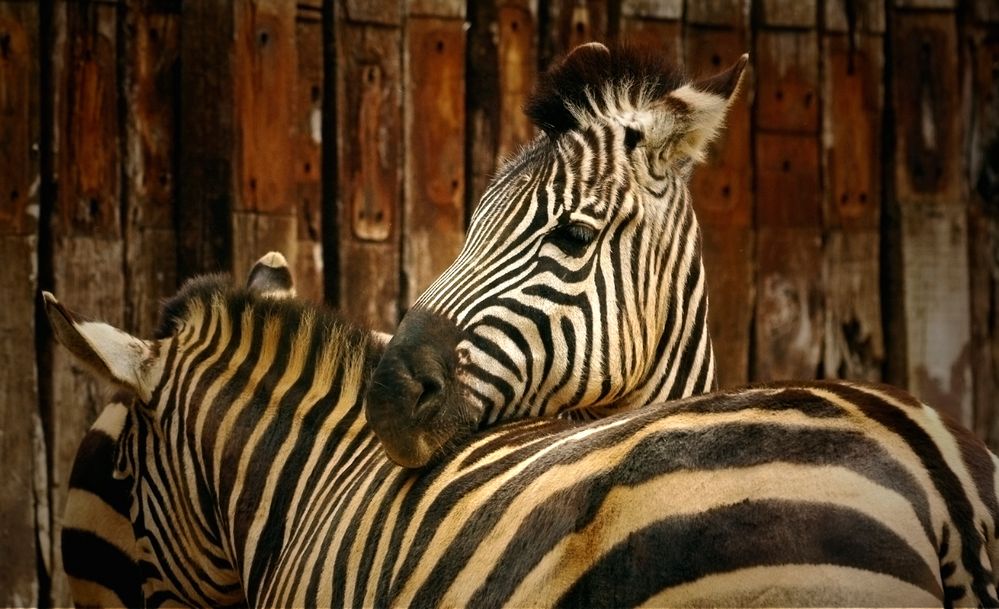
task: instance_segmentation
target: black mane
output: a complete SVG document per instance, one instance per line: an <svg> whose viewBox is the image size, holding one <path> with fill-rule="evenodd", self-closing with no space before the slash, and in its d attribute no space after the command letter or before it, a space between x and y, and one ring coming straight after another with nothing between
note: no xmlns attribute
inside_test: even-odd
<svg viewBox="0 0 999 609"><path fill-rule="evenodd" d="M579 128L579 123L569 108L587 109L591 107L587 93L595 100L599 108L607 107L603 92L609 84L618 95L627 97L634 104L642 93L648 98L658 99L681 86L684 81L684 74L666 59L661 52L654 52L650 49L618 44L610 47L608 52L597 46L579 48L566 57L556 62L539 80L525 107L525 112L535 125L551 137Z"/></svg>

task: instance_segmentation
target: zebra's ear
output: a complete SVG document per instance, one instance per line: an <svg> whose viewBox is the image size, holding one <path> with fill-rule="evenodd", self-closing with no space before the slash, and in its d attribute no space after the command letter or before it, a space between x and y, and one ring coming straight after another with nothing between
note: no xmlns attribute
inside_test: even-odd
<svg viewBox="0 0 999 609"><path fill-rule="evenodd" d="M292 276L286 258L279 252L273 251L266 254L257 261L249 272L247 283L247 289L262 297L271 298L293 298L296 294Z"/></svg>
<svg viewBox="0 0 999 609"><path fill-rule="evenodd" d="M666 129L660 129L663 139L659 158L672 166L703 162L709 143L717 136L724 124L726 114L740 87L748 61L748 54L744 54L727 70L712 77L683 86L669 93L661 106L668 115L668 119L659 121Z"/></svg>
<svg viewBox="0 0 999 609"><path fill-rule="evenodd" d="M158 343L141 340L106 323L90 321L68 310L50 292L43 292L45 310L56 339L96 376L133 391L141 400L148 401L152 391L150 380L151 372L157 368L156 364L159 358Z"/></svg>

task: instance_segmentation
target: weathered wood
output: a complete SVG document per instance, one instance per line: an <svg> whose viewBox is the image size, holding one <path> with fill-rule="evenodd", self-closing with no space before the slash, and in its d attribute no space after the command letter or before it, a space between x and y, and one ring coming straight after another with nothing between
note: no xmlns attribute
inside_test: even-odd
<svg viewBox="0 0 999 609"><path fill-rule="evenodd" d="M918 397L966 425L971 425L972 380L971 375L970 315L966 209L962 206L927 203L908 203L901 205L901 219L904 319L906 331L906 346L908 386Z"/></svg>
<svg viewBox="0 0 999 609"><path fill-rule="evenodd" d="M541 39L540 60L543 66L549 64L556 58L565 54L580 44L593 41L606 41L608 37L608 0L551 0L547 5L548 34Z"/></svg>
<svg viewBox="0 0 999 609"><path fill-rule="evenodd" d="M826 188L824 193L826 225L832 227L877 227L880 215L882 158L881 149L882 136L881 129L883 106L883 38L878 36L861 35L855 45L844 35L827 35L824 39L824 76L822 92L824 165Z"/></svg>
<svg viewBox="0 0 999 609"><path fill-rule="evenodd" d="M872 381L880 381L885 354L881 318L880 293L880 265L879 261L880 235L876 229L842 230L829 231L826 238L824 279L825 293L825 328L823 366L825 377Z"/></svg>
<svg viewBox="0 0 999 609"><path fill-rule="evenodd" d="M839 32L884 33L886 22L884 2L873 2L862 0L824 0L824 17L823 26L826 31Z"/></svg>
<svg viewBox="0 0 999 609"><path fill-rule="evenodd" d="M918 13L898 12L892 38L894 75L891 98L897 123L895 130L895 162L894 181L896 197L903 202L932 202L955 204L963 200L961 146L962 136L962 109L958 66L956 22L953 13Z"/></svg>
<svg viewBox="0 0 999 609"><path fill-rule="evenodd" d="M405 5L405 12L409 17L416 16L423 16L446 17L460 19L464 19L466 14L465 2L458 0L406 0Z"/></svg>
<svg viewBox="0 0 999 609"><path fill-rule="evenodd" d="M717 376L721 387L732 387L745 384L749 379L750 333L753 320L753 307L754 295L753 272L755 264L753 231L746 228L716 225L702 227L703 258L709 294L709 327L715 353Z"/></svg>
<svg viewBox="0 0 999 609"><path fill-rule="evenodd" d="M745 27L749 20L750 0L699 0L686 3L686 21L692 24L725 26L738 28Z"/></svg>
<svg viewBox="0 0 999 609"><path fill-rule="evenodd" d="M817 0L761 0L759 8L761 23L767 26L778 27L789 27L812 28L816 26L817 10Z"/></svg>
<svg viewBox="0 0 999 609"><path fill-rule="evenodd" d="M627 16L622 16L620 23L620 39L626 43L646 48L658 50L675 65L682 68L684 55L683 50L683 25L681 21L675 20L661 20Z"/></svg>
<svg viewBox="0 0 999 609"><path fill-rule="evenodd" d="M759 129L807 133L817 133L819 124L819 54L817 34L813 31L794 31L762 30L757 33L754 63L757 72L756 123Z"/></svg>
<svg viewBox="0 0 999 609"><path fill-rule="evenodd" d="M340 218L339 283L340 302L336 305L349 316L384 331L392 331L398 322L400 290L399 222L401 199L402 156L401 145L403 139L400 96L402 73L400 29L340 23L336 37L338 48L338 141Z"/></svg>
<svg viewBox="0 0 999 609"><path fill-rule="evenodd" d="M115 5L70 3L56 3L53 9L54 46L52 52L54 164L58 186L52 225L53 290L80 310L120 326L124 324L124 252L121 228L121 141L118 93L118 9ZM70 468L80 440L107 400L106 387L80 368L62 349L53 351L51 374L52 399L50 420L53 535L53 563L50 593L52 606L67 606L69 602L67 583L61 568L61 521Z"/></svg>
<svg viewBox="0 0 999 609"><path fill-rule="evenodd" d="M345 15L350 21L395 26L402 24L402 2L398 0L345 0Z"/></svg>
<svg viewBox="0 0 999 609"><path fill-rule="evenodd" d="M645 19L664 19L679 20L683 18L683 14L684 4L683 0L622 0L620 9L622 17L627 17Z"/></svg>
<svg viewBox="0 0 999 609"><path fill-rule="evenodd" d="M293 216L295 187L293 177L293 147L289 135L293 129L292 109L294 105L295 77L297 70L297 58L295 40L295 6L279 0L257 0L251 3L237 1L234 6L233 80L234 94L235 151L233 155L236 167L234 210Z"/></svg>
<svg viewBox="0 0 999 609"><path fill-rule="evenodd" d="M468 121L467 145L469 162L466 206L470 210L474 208L496 170L499 160L514 152L533 136L533 127L522 110L533 84L537 68L537 51L534 41L537 18L536 2L501 3L494 1L469 3L469 17L467 79L475 85L466 88Z"/></svg>
<svg viewBox="0 0 999 609"><path fill-rule="evenodd" d="M294 114L295 128L295 156L297 255L291 262L298 296L318 303L324 300L324 271L322 225L322 190L321 175L322 159L323 81L324 77L322 16L320 10L300 6L296 23L297 72Z"/></svg>
<svg viewBox="0 0 999 609"><path fill-rule="evenodd" d="M934 9L939 10L950 9L954 9L956 5L956 0L894 0L894 5L899 8L924 9Z"/></svg>
<svg viewBox="0 0 999 609"><path fill-rule="evenodd" d="M999 216L996 212L999 207L999 103L999 74L994 67L999 64L999 35L984 28L974 28L966 33L963 62L966 72L965 81L971 83L971 94L968 130L972 135L967 168L971 196L969 202L969 280L970 284L972 360L974 388L974 430L994 448L999 446L999 410L995 406L995 398L999 391L999 309L995 304L999 301Z"/></svg>
<svg viewBox="0 0 999 609"><path fill-rule="evenodd" d="M992 0L971 0L971 2L974 18L980 22L995 24L999 22L999 4Z"/></svg>
<svg viewBox="0 0 999 609"><path fill-rule="evenodd" d="M404 216L403 267L406 280L402 301L408 307L456 257L464 240L465 208L464 202L465 52L463 21L451 19L410 17L407 22L406 38L407 60L405 113L406 117L406 162Z"/></svg>
<svg viewBox="0 0 999 609"><path fill-rule="evenodd" d="M499 8L498 17L499 40L498 49L499 96L498 118L499 122L498 139L495 156L501 158L511 155L521 146L532 138L535 130L522 109L533 87L536 70L536 52L533 40L536 8L504 4Z"/></svg>
<svg viewBox="0 0 999 609"><path fill-rule="evenodd" d="M125 260L126 290L125 313L126 329L150 337L155 329L160 302L174 292L177 286L176 239L174 224L176 209L174 203L177 158L176 125L176 102L179 91L179 65L180 23L179 6L144 0L129 0L125 15L127 36L124 41L125 89L126 93L124 181L125 199Z"/></svg>
<svg viewBox="0 0 999 609"><path fill-rule="evenodd" d="M735 386L748 381L754 285L753 281L754 255L752 174L749 103L752 89L752 74L748 73L744 81L743 89L728 111L725 129L709 149L707 161L695 169L690 184L692 199L703 230L703 257L706 270L711 312L709 321L716 357L719 382L723 386ZM695 78L712 76L735 62L747 49L746 34L741 30L688 26L685 44L687 70Z"/></svg>
<svg viewBox="0 0 999 609"><path fill-rule="evenodd" d="M231 0L216 2L186 2L181 13L181 71L179 175L183 177L177 183L178 253L178 276L183 277L230 268L232 241L230 214L233 205L234 167L231 159L235 126L232 114L234 100L232 46L234 27Z"/></svg>
<svg viewBox="0 0 999 609"><path fill-rule="evenodd" d="M33 4L0 2L0 202L0 283L3 287L4 305L0 312L0 460L5 471L0 481L0 545L6 550L0 554L0 606L40 606L39 575L35 558L40 556L46 569L51 568L47 477L44 438L40 431L35 342L35 297L37 286L37 242L40 174L38 153L40 132L38 53L39 8Z"/></svg>
<svg viewBox="0 0 999 609"><path fill-rule="evenodd" d="M759 228L757 232L757 300L755 315L755 344L752 372L754 380L767 380L814 378L821 363L824 326L824 303L821 279L822 267L822 239L820 230L813 228L782 228Z"/></svg>
<svg viewBox="0 0 999 609"><path fill-rule="evenodd" d="M751 129L749 111L752 94L752 71L744 79L743 88L730 108L726 118L726 125L717 140L710 145L706 163L694 170L690 185L695 208L702 223L714 226L749 227L752 223L752 167L750 147ZM737 60L747 49L745 33L737 30L690 26L687 30L685 47L687 71L696 78L707 77L720 72Z"/></svg>
<svg viewBox="0 0 999 609"><path fill-rule="evenodd" d="M756 209L757 226L780 227L822 227L819 148L817 138L810 136L758 132L755 141L757 178Z"/></svg>

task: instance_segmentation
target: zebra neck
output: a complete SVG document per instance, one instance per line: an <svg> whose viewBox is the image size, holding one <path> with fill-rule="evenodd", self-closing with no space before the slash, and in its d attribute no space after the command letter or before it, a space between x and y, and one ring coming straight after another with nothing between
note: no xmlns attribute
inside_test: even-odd
<svg viewBox="0 0 999 609"><path fill-rule="evenodd" d="M633 389L618 399L613 406L613 410L624 410L705 393L717 387L715 361L708 322L709 303L702 265L699 256L692 268L683 299L667 304L661 318L663 322L653 356L645 374Z"/></svg>

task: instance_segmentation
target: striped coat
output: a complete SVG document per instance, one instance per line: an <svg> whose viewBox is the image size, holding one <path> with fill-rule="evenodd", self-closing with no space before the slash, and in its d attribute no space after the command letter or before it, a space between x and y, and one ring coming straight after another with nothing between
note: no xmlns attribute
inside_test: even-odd
<svg viewBox="0 0 999 609"><path fill-rule="evenodd" d="M130 407L114 406L101 419L118 477L130 481L131 510L143 594L150 604L289 606L402 606L865 605L995 605L996 460L976 439L905 394L889 388L817 383L719 392L619 414L591 423L532 419L474 435L422 471L403 470L387 460L365 419L363 395L379 350L365 335L321 311L295 303L265 301L211 279L193 283L170 304L162 338L147 342L80 319L49 297L47 309L59 339L90 366L141 397Z"/></svg>

